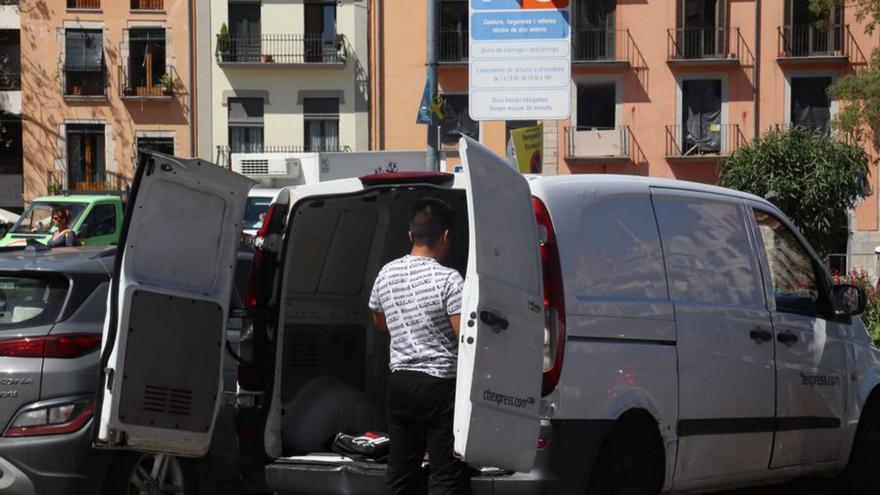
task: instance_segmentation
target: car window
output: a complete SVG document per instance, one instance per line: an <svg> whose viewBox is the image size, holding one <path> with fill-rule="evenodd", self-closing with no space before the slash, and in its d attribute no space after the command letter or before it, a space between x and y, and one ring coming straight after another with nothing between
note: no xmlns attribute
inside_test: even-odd
<svg viewBox="0 0 880 495"><path fill-rule="evenodd" d="M757 210L754 213L761 235L761 239L766 255L774 291L777 311L814 315L818 314L819 287L813 260L806 249L788 227L773 215Z"/></svg>
<svg viewBox="0 0 880 495"><path fill-rule="evenodd" d="M246 204L243 225L243 229L258 229L262 227L262 222L265 214L272 201L272 197L248 197Z"/></svg>
<svg viewBox="0 0 880 495"><path fill-rule="evenodd" d="M51 221L53 211L59 209L66 209L70 214L70 226L75 225L79 217L85 208L86 203L64 202L51 202L35 201L23 212L21 216L12 228L11 233L38 234L47 234L52 233L54 228Z"/></svg>
<svg viewBox="0 0 880 495"><path fill-rule="evenodd" d="M99 204L94 207L85 220L79 231L79 237L84 238L102 236L115 233L116 227L116 209L114 204Z"/></svg>
<svg viewBox="0 0 880 495"><path fill-rule="evenodd" d="M67 279L61 276L53 277L21 276L13 274L0 274L0 331L27 326L50 324L58 317L67 293L68 285Z"/></svg>
<svg viewBox="0 0 880 495"><path fill-rule="evenodd" d="M654 199L669 282L670 298L675 301L756 308L765 307L765 302L758 264L748 233L747 219L741 206L736 203L699 197L660 197Z"/></svg>

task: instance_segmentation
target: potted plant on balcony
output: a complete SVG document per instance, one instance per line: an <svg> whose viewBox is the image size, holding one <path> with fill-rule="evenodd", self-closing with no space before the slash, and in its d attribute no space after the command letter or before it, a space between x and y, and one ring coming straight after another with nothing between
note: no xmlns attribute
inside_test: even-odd
<svg viewBox="0 0 880 495"><path fill-rule="evenodd" d="M220 61L224 61L228 60L228 56L230 51L230 37L228 27L226 23L222 23L217 39L217 53Z"/></svg>
<svg viewBox="0 0 880 495"><path fill-rule="evenodd" d="M164 95L171 95L174 87L174 82L171 74L166 72L160 78L157 85Z"/></svg>

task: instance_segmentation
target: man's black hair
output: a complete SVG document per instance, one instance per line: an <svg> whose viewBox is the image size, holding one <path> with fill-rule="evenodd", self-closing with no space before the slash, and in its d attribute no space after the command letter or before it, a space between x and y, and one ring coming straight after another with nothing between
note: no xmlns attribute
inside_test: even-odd
<svg viewBox="0 0 880 495"><path fill-rule="evenodd" d="M417 202L413 208L410 221L410 230L414 244L431 248L442 236L445 230L452 228L454 221L454 210L448 203L436 198L427 198Z"/></svg>

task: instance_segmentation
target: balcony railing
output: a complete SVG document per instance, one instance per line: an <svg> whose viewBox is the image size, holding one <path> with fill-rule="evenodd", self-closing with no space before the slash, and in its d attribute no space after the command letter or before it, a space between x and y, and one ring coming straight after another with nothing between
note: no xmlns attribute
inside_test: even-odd
<svg viewBox="0 0 880 495"><path fill-rule="evenodd" d="M576 127L566 127L567 143L566 160L582 160L597 161L606 160L610 161L629 160L631 156L631 134L628 125L615 128Z"/></svg>
<svg viewBox="0 0 880 495"><path fill-rule="evenodd" d="M111 191L120 192L125 191L131 186L131 178L119 173L108 171L96 171L86 176L79 173L71 174L67 171L56 170L47 172L47 193L57 192L67 190L85 192L107 192Z"/></svg>
<svg viewBox="0 0 880 495"><path fill-rule="evenodd" d="M628 30L588 29L576 29L572 34L573 51L571 59L575 62L628 62L634 66L638 66L638 62L634 58L635 54L640 57Z"/></svg>
<svg viewBox="0 0 880 495"><path fill-rule="evenodd" d="M67 0L67 9L101 9L101 0Z"/></svg>
<svg viewBox="0 0 880 495"><path fill-rule="evenodd" d="M130 7L131 10L164 10L164 0L131 0Z"/></svg>
<svg viewBox="0 0 880 495"><path fill-rule="evenodd" d="M243 153L293 153L316 152L338 152L342 149L330 149L322 148L318 149L306 146L292 145L248 145L238 148L233 148L229 146L217 146L216 164L227 168L231 168L232 155Z"/></svg>
<svg viewBox="0 0 880 495"><path fill-rule="evenodd" d="M329 37L322 34L265 34L260 36L240 37L217 35L217 46L216 55L218 63L231 64L343 64L346 57L346 44L344 35Z"/></svg>
<svg viewBox="0 0 880 495"><path fill-rule="evenodd" d="M729 49L730 43L730 29L713 27L685 27L667 30L667 57L669 61L680 60L721 60L726 59L735 60L739 59L736 54L731 54Z"/></svg>
<svg viewBox="0 0 880 495"><path fill-rule="evenodd" d="M91 98L105 98L107 95L107 89L109 85L108 76L108 71L105 69L99 72L71 71L61 68L61 76L62 94L67 98L82 98L86 99Z"/></svg>
<svg viewBox="0 0 880 495"><path fill-rule="evenodd" d="M744 143L745 139L737 124L709 124L705 127L695 131L682 125L666 125L666 146L665 151L667 159L707 159L715 157L727 157Z"/></svg>
<svg viewBox="0 0 880 495"><path fill-rule="evenodd" d="M837 24L825 26L811 25L790 25L778 27L778 58L817 57L847 57L844 41L848 26Z"/></svg>
<svg viewBox="0 0 880 495"><path fill-rule="evenodd" d="M775 124L769 130L779 132L786 132L795 128L804 132L813 133L826 136L832 136L842 143L849 144L856 144L858 140L851 134L832 127L830 121L824 125L808 125L789 122L790 123Z"/></svg>
<svg viewBox="0 0 880 495"><path fill-rule="evenodd" d="M441 63L467 63L469 56L469 31L441 31L439 34L439 59Z"/></svg>
<svg viewBox="0 0 880 495"><path fill-rule="evenodd" d="M129 64L126 64L119 67L120 96L124 99L167 99L172 97L175 93L175 87L179 79L173 66L167 64L165 74L160 80L158 84L152 84L152 82L148 82L144 85L140 85L134 82L131 74Z"/></svg>

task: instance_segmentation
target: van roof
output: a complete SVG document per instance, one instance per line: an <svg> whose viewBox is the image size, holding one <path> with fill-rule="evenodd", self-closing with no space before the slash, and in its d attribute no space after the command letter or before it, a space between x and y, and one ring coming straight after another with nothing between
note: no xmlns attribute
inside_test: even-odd
<svg viewBox="0 0 880 495"><path fill-rule="evenodd" d="M753 194L718 186L682 180L626 175L602 174L573 174L571 175L557 175L553 176L531 175L526 176L527 180L536 182L545 188L554 189L558 186L569 186L573 184L615 184L624 188L630 186L635 190L642 190L646 188L654 187L732 196L751 200L771 206L773 205L766 200Z"/></svg>

